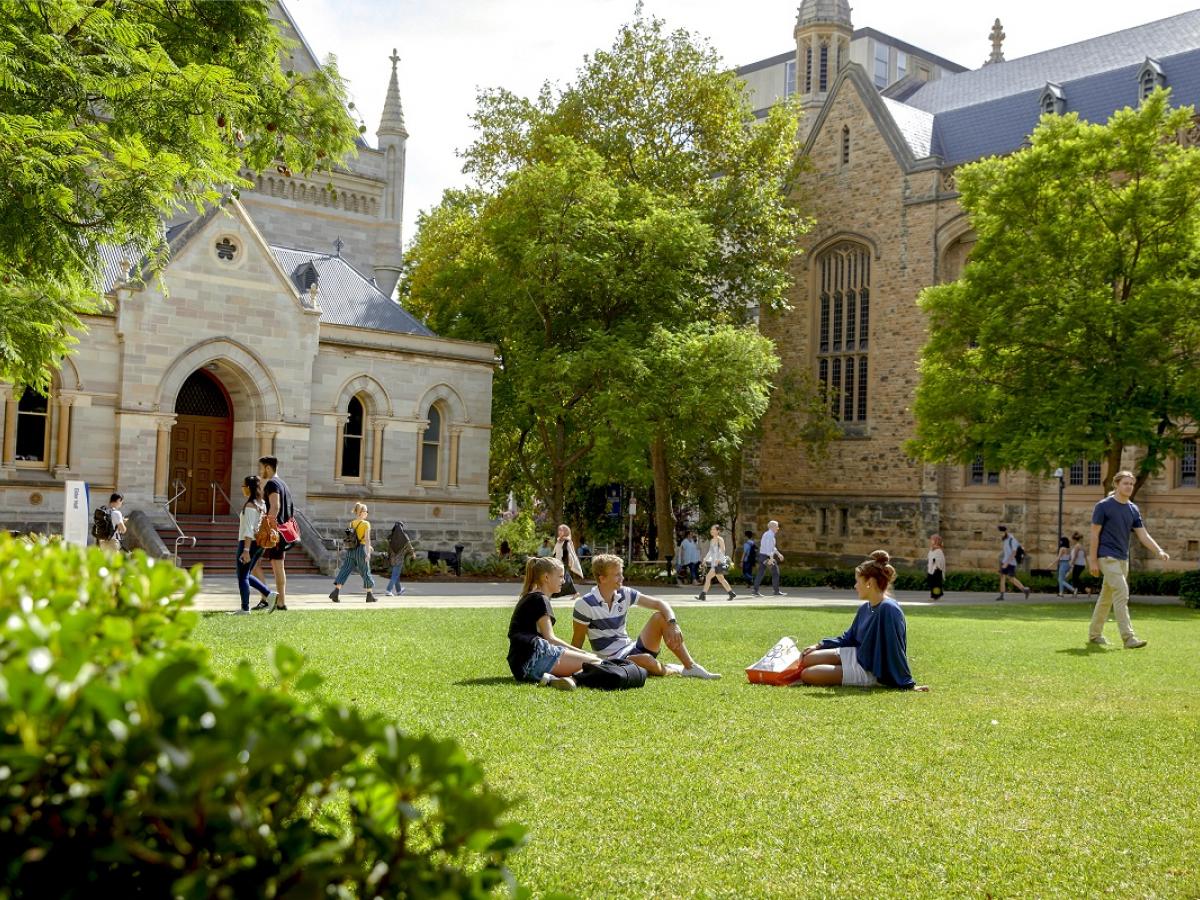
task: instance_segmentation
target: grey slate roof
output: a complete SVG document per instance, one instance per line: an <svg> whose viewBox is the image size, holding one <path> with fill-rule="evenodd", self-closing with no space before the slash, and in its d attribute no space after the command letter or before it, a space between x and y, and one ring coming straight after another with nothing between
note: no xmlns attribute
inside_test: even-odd
<svg viewBox="0 0 1200 900"><path fill-rule="evenodd" d="M1200 47L1200 9L1088 40L932 81L908 98L907 104L934 113L963 108L1029 91L1040 91L1047 82L1066 83L1128 66L1139 66L1147 56L1158 59L1177 55Z"/></svg>
<svg viewBox="0 0 1200 900"><path fill-rule="evenodd" d="M383 331L435 336L433 332L405 310L400 304L384 295L373 283L340 257L315 252L272 246L271 250L285 272L292 276L298 291L301 287L296 281L297 274L310 262L318 274L318 300L321 310L321 321L333 324Z"/></svg>
<svg viewBox="0 0 1200 900"><path fill-rule="evenodd" d="M915 159L923 159L930 155L935 122L933 114L909 106L886 97L881 97L882 103L892 117L910 149Z"/></svg>

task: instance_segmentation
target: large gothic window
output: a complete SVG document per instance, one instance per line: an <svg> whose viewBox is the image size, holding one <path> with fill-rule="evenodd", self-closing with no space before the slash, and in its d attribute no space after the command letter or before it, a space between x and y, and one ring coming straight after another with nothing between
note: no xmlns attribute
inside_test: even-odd
<svg viewBox="0 0 1200 900"><path fill-rule="evenodd" d="M427 414L428 424L421 438L420 457L420 480L424 482L435 483L439 481L442 434L442 416L437 405L431 405Z"/></svg>
<svg viewBox="0 0 1200 900"><path fill-rule="evenodd" d="M349 400L347 407L347 420L343 427L340 477L347 480L361 480L365 469L365 429L366 411L362 400L356 395Z"/></svg>
<svg viewBox="0 0 1200 900"><path fill-rule="evenodd" d="M843 422L865 421L867 417L868 351L870 289L870 254L864 246L848 242L836 244L817 259L818 287L818 378L827 390L832 417Z"/></svg>

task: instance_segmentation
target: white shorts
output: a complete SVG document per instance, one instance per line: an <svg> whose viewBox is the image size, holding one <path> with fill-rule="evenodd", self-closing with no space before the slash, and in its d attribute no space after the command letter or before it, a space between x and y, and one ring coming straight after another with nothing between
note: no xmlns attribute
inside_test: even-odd
<svg viewBox="0 0 1200 900"><path fill-rule="evenodd" d="M847 686L870 687L878 686L878 682L873 673L864 669L857 660L857 650L853 647L840 647L839 652L841 658L842 676L842 685Z"/></svg>

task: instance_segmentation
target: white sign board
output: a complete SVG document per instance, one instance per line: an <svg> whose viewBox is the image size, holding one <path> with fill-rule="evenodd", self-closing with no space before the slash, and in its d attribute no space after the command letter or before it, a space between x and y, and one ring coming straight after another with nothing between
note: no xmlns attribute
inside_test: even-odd
<svg viewBox="0 0 1200 900"><path fill-rule="evenodd" d="M65 543L86 546L88 542L90 513L87 482L81 481L66 481L65 486L65 493L63 535Z"/></svg>

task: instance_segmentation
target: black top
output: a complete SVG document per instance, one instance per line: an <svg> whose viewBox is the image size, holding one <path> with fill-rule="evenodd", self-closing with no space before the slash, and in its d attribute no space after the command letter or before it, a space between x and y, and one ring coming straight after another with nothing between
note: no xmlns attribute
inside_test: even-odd
<svg viewBox="0 0 1200 900"><path fill-rule="evenodd" d="M289 489L284 481L276 475L267 481L263 489L263 497L269 511L270 506L269 497L276 492L280 494L279 514L277 520L279 524L285 523L291 519L293 514L293 507Z"/></svg>
<svg viewBox="0 0 1200 900"><path fill-rule="evenodd" d="M552 625L555 621L550 602L542 592L534 591L522 596L514 610L510 623L508 634L510 644L508 656L508 663L515 678L522 679L525 666L533 656L534 639L540 636L537 629L537 623L544 616L550 616Z"/></svg>

